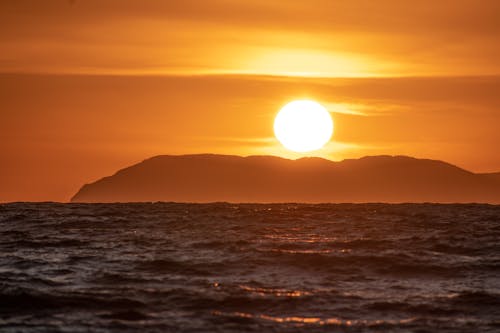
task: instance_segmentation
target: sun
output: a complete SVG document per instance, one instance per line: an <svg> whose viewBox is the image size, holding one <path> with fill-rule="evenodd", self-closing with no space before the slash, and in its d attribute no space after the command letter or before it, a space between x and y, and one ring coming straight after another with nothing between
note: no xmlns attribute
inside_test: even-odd
<svg viewBox="0 0 500 333"><path fill-rule="evenodd" d="M333 133L333 121L328 111L320 104L314 101L308 100L296 100L285 105L279 112L275 118L274 123L274 132L276 137L286 149L296 152L307 152L317 150L321 148L330 140Z"/></svg>

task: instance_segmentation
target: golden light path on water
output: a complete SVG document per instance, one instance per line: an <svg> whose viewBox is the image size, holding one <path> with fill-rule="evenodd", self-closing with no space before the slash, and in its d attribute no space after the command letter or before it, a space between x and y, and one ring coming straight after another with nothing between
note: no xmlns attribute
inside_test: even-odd
<svg viewBox="0 0 500 333"><path fill-rule="evenodd" d="M339 318L333 317L326 318L293 316L283 317L273 316L262 314L253 314L242 312L234 312L228 313L214 310L213 315L218 316L227 316L252 319L259 319L272 322L287 324L292 324L296 326L314 325L321 326L327 325L336 326L349 326L370 327L374 327L386 325L395 325L408 324L418 319L416 318L408 318L396 320L344 320Z"/></svg>

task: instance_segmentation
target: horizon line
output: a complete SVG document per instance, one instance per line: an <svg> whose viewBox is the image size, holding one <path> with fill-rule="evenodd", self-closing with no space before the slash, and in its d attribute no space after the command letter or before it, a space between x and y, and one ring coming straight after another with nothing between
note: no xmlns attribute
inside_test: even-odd
<svg viewBox="0 0 500 333"><path fill-rule="evenodd" d="M168 204L191 205L212 205L216 204L237 205L319 205L477 205L500 206L500 204L484 202L413 202L409 201L393 202L376 201L358 202L347 201L329 202L259 202L242 202L220 201L201 202L179 201L153 201L107 202L82 202L62 201L54 201L48 200L46 201L0 201L0 205L21 204L63 204L86 205L118 205L141 204Z"/></svg>

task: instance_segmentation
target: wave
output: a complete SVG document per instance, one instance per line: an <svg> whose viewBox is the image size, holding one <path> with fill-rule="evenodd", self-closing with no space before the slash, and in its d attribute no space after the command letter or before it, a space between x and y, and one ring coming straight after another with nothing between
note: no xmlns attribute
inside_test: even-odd
<svg viewBox="0 0 500 333"><path fill-rule="evenodd" d="M39 310L43 311L49 309L55 310L58 309L104 309L108 308L115 309L126 309L140 307L144 307L144 303L134 300L117 296L109 297L109 295L86 294L84 295L77 293L69 293L65 295L58 295L54 293L49 294L27 289L19 288L0 288L0 311L5 312L30 312L34 310Z"/></svg>
<svg viewBox="0 0 500 333"><path fill-rule="evenodd" d="M294 332L350 331L355 332L389 331L454 332L460 331L497 332L500 304L498 280L500 237L500 206L485 205L375 204L210 204L147 203L141 204L87 204L17 203L0 206L0 330L29 332L46 331L166 331L201 332L205 331Z"/></svg>

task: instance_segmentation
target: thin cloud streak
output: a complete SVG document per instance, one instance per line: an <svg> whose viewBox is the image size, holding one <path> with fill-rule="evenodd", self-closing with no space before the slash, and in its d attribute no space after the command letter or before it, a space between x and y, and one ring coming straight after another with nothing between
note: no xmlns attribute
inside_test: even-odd
<svg viewBox="0 0 500 333"><path fill-rule="evenodd" d="M330 113L335 114L340 114L347 115L368 117L373 116L387 116L402 112L405 112L410 110L408 106L403 105L376 103L371 104L351 103L339 103L323 102L322 104Z"/></svg>

